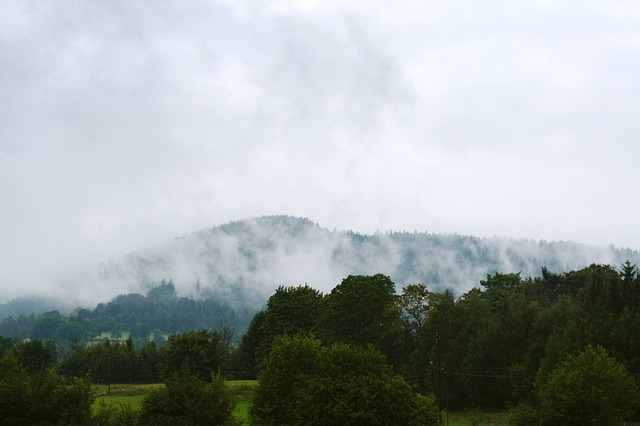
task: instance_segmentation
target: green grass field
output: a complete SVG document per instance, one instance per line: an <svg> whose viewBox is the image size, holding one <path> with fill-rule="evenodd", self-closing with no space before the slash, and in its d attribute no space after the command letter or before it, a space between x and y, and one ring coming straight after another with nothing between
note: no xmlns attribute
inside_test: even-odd
<svg viewBox="0 0 640 426"><path fill-rule="evenodd" d="M226 381L227 385L231 388L234 396L235 407L232 413L233 417L239 425L249 425L249 410L251 406L251 401L255 388L258 384L257 380L237 380L233 381Z"/></svg>
<svg viewBox="0 0 640 426"><path fill-rule="evenodd" d="M476 411L461 411L457 412L450 412L448 418L448 424L447 421L446 413L443 413L443 425L454 426L500 426L509 424L508 417L508 413L505 412L491 413Z"/></svg>
<svg viewBox="0 0 640 426"><path fill-rule="evenodd" d="M92 390L96 396L96 399L93 406L94 413L102 405L119 407L122 406L128 406L136 411L141 407L141 402L145 395L151 390L165 385L161 384L153 384L133 385L113 384L110 388L106 385L92 385Z"/></svg>
<svg viewBox="0 0 640 426"><path fill-rule="evenodd" d="M91 385L92 392L97 396L92 408L95 415L100 410L107 410L111 407L115 409L122 407L128 407L136 412L140 409L143 398L152 390L164 386L164 384L127 385L121 384L113 384L110 388L110 393L107 385ZM251 400L257 381L255 380L238 380L225 382L232 391L235 405L232 414L238 425L249 425L249 411L251 404Z"/></svg>
<svg viewBox="0 0 640 426"><path fill-rule="evenodd" d="M112 385L109 394L107 385L92 385L92 391L97 395L93 406L94 414L99 410L111 407L118 408L126 406L135 411L140 409L142 399L152 390L164 386L163 384L125 385L121 384ZM443 425L454 426L496 426L509 425L507 412L491 413L476 411L460 411L458 412L450 412L448 418L443 414ZM250 425L249 411L253 394L258 383L257 380L234 380L225 382L231 390L235 403L232 416L238 425Z"/></svg>

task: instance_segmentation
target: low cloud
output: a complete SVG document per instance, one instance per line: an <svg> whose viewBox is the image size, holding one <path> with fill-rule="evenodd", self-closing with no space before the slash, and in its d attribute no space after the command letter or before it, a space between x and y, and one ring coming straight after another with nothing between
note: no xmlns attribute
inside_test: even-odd
<svg viewBox="0 0 640 426"><path fill-rule="evenodd" d="M463 1L371 6L367 3L211 2L48 2L7 0L0 18L0 55L5 59L0 70L0 223L4 224L0 247L2 292L56 293L56 283L70 270L238 218L283 213L313 218L328 227L370 233L401 230L582 242L590 245L640 248L637 213L640 203L632 194L638 177L640 92L638 79L640 15L634 2L599 3L499 2L489 6Z"/></svg>

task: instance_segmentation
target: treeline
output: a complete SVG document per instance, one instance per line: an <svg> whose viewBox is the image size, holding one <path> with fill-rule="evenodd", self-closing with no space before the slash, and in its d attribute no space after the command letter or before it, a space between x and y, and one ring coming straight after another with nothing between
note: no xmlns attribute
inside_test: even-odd
<svg viewBox="0 0 640 426"><path fill-rule="evenodd" d="M150 341L138 349L131 338L123 344L106 340L96 344L75 343L68 354L53 360L54 341L0 338L0 358L30 372L54 370L68 379L82 376L96 383L117 382L129 383L170 381L172 373L182 370L197 389L217 377L236 378L250 370L260 381L251 415L259 424L281 424L296 419L351 418L356 425L359 419L384 419L388 423L437 422L441 411L468 408L487 410L512 409L512 424L606 424L625 419L638 419L640 367L640 282L637 266L627 262L617 268L595 264L580 270L557 274L542 269L541 277L529 278L516 273L488 275L477 287L457 297L451 291L433 292L424 284L408 284L397 291L395 283L386 275L350 275L325 295L311 286L279 287L268 301L265 309L255 314L238 347L233 346L231 327L171 334L162 348ZM157 293L146 297L175 299L169 282L162 285Z"/></svg>
<svg viewBox="0 0 640 426"><path fill-rule="evenodd" d="M38 340L22 341L0 337L0 357L10 354L30 373L51 369L70 380L75 377L89 379L91 383L101 384L116 383L128 384L141 383L158 383L170 373L180 369L183 363L187 363L191 372L203 380L210 379L211 372L224 372L227 378L232 378L233 357L232 352L231 330L227 328L219 330L204 330L173 334L168 337L165 344L160 348L152 341L137 350L130 339L123 343L113 342L107 339L86 345L75 343L69 353L64 358L58 359L56 342Z"/></svg>
<svg viewBox="0 0 640 426"><path fill-rule="evenodd" d="M231 351L230 335L223 332L202 330L170 335L162 349L158 349L153 341L137 351L130 338L126 343L113 343L108 341L86 346L75 344L71 353L56 366L52 355L55 345L52 341L31 340L23 341L0 337L0 423L13 425L34 424L220 424L230 421L232 403L229 393L217 371L228 371ZM89 383L156 383L163 380L166 387L159 387L145 397L139 411L128 406L91 408L96 396L91 391Z"/></svg>
<svg viewBox="0 0 640 426"><path fill-rule="evenodd" d="M619 268L595 264L581 270L556 275L543 268L540 278L524 278L517 274L494 274L481 281L481 286L457 297L450 291L432 292L423 284L406 285L398 295L393 282L384 275L348 277L325 296L309 286L279 287L269 300L266 310L257 313L242 340L238 355L248 367L259 373L267 363L273 341L280 335L311 334L326 344L341 342L364 347L371 345L384 354L389 364L424 394L435 394L442 408L456 409L471 408L493 410L539 403L540 393L553 371L569 357L591 348L601 349L616 362L620 363L637 383L640 378L640 282L636 265L627 262Z"/></svg>
<svg viewBox="0 0 640 426"><path fill-rule="evenodd" d="M67 351L73 343L85 343L107 331L115 338L121 337L124 331L128 332L136 347L141 348L148 342L153 333L167 334L202 329L215 329L226 326L236 329L239 336L245 330L254 312L248 309L236 310L225 304L213 299L203 299L197 300L186 297L178 297L173 282L163 280L160 284L150 289L146 296L139 294L120 295L107 303L100 303L93 309L76 309L73 314L66 316L55 310L38 315L33 314L7 317L0 324L0 335L17 339L26 339L53 340Z"/></svg>

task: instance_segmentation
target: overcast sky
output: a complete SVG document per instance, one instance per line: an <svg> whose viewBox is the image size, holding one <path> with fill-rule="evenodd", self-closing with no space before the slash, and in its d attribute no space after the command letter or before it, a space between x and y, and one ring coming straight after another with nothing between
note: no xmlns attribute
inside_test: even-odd
<svg viewBox="0 0 640 426"><path fill-rule="evenodd" d="M352 1L58 1L0 0L0 290L7 293L45 287L65 271L112 258L190 232L234 220L268 214L305 216L330 229L351 229L365 233L390 230L409 230L580 242L640 249L640 3L636 1Z"/></svg>

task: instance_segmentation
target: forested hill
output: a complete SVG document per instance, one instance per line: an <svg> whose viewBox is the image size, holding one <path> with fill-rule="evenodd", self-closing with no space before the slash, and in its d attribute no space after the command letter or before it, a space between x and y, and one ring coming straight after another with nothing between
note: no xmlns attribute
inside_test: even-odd
<svg viewBox="0 0 640 426"><path fill-rule="evenodd" d="M211 297L237 307L260 307L278 285L296 285L306 283L326 292L348 275L381 273L390 276L399 288L408 283L424 283L432 290L453 289L458 295L478 285L488 274L521 272L522 276L539 276L542 267L557 273L580 269L593 263L606 264L618 267L627 259L635 264L640 262L639 251L609 247L592 247L572 242L552 242L495 238L482 238L453 234L435 234L427 232L391 232L366 236L357 232L329 230L307 219L284 216L267 216L233 222L180 237L154 248L135 252L69 278L61 284L63 294L74 294L81 300L102 301L119 294L146 291L150 285L164 279L173 281L179 294L196 298Z"/></svg>

